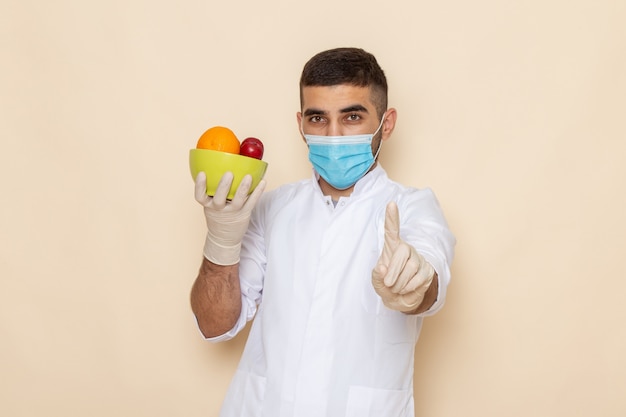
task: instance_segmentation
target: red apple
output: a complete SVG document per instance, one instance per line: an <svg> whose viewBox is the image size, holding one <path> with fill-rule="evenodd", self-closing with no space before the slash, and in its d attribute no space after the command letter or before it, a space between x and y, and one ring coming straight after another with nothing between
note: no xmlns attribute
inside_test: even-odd
<svg viewBox="0 0 626 417"><path fill-rule="evenodd" d="M255 158L261 160L263 156L264 150L264 146L262 142L257 138L252 137L248 137L241 142L240 149L240 154L245 156Z"/></svg>

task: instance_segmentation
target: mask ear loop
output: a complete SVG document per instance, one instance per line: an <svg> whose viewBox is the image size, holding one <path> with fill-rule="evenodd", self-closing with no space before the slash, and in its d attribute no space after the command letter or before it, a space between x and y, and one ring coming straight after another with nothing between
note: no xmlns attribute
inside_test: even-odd
<svg viewBox="0 0 626 417"><path fill-rule="evenodd" d="M374 132L372 136L374 136L378 133L382 126L385 120L385 117L387 112L386 111L384 112L379 125L375 132Z"/></svg>
<svg viewBox="0 0 626 417"><path fill-rule="evenodd" d="M373 137L378 133L382 126L385 120L386 112L385 110L385 113L384 113L379 126L372 136ZM382 139L382 134L380 139L378 148L374 156L374 161L376 161L382 145L383 140Z"/></svg>

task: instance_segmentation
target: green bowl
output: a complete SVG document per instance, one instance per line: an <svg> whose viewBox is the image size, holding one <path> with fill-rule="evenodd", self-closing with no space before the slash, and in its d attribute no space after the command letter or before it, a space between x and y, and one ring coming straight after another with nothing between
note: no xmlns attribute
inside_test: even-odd
<svg viewBox="0 0 626 417"><path fill-rule="evenodd" d="M241 155L218 151L203 149L191 149L189 155L189 164L192 177L195 180L199 172L204 171L207 179L207 194L211 196L215 194L218 184L224 173L229 171L233 173L234 179L227 198L232 199L240 183L245 175L248 174L252 176L252 184L250 192L254 190L264 176L268 165L265 161Z"/></svg>

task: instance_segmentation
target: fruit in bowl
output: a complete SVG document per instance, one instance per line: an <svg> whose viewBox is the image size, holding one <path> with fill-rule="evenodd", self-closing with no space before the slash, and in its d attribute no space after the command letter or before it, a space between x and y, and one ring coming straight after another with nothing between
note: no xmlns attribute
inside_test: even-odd
<svg viewBox="0 0 626 417"><path fill-rule="evenodd" d="M197 142L196 149L206 149L230 153L239 154L240 150L240 142L232 130L226 127L220 126L214 126L205 131L200 137Z"/></svg>
<svg viewBox="0 0 626 417"><path fill-rule="evenodd" d="M241 142L240 147L239 154L251 157L258 159L262 159L264 152L264 145L260 139L253 137L248 137Z"/></svg>
<svg viewBox="0 0 626 417"><path fill-rule="evenodd" d="M199 139L195 149L191 149L189 153L189 164L192 177L195 180L199 172L205 172L207 184L206 190L208 195L213 196L224 173L231 171L234 177L227 198L232 199L238 187L245 175L249 174L252 178L250 193L255 189L265 174L268 164L260 158L239 154L241 144L235 135L230 129L218 125L207 130ZM261 142L261 157L263 147Z"/></svg>

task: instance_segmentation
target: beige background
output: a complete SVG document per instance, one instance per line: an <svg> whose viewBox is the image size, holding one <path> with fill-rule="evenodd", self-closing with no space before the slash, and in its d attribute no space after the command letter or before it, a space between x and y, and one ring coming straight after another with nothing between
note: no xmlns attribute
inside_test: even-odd
<svg viewBox="0 0 626 417"><path fill-rule="evenodd" d="M290 2L286 1L60 1L2 0L0 8L0 416L215 416L243 346L244 337L216 346L202 341L189 309L188 294L199 265L205 225L194 198L186 155L204 129L219 124L229 126L241 137L255 135L265 140L269 187L308 176L310 169L295 121L298 76L306 59L323 48L358 45L376 54L389 77L391 104L399 110L399 123L393 138L383 149L382 162L394 179L416 187L432 186L459 241L448 302L441 314L427 320L416 354L416 404L418 417L501 416L626 416L625 254L626 214L626 4L623 0L447 1Z"/></svg>

